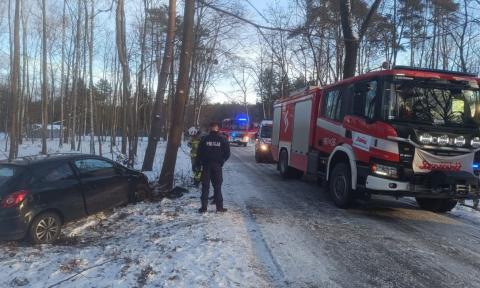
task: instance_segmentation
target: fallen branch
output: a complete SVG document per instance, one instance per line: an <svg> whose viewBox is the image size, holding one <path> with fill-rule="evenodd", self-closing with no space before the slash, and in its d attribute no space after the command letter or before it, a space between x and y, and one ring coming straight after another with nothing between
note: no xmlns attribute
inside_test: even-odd
<svg viewBox="0 0 480 288"><path fill-rule="evenodd" d="M56 283L49 286L47 287L50 288L58 286L63 283L69 281L74 278L82 274L82 273L92 269L95 268L99 267L110 262L112 262L116 260L116 258L114 258L101 263L84 269L67 278L60 281Z"/></svg>
<svg viewBox="0 0 480 288"><path fill-rule="evenodd" d="M480 208L476 205L469 205L461 203L459 204L462 206L464 206L472 209L476 211L479 211L480 213Z"/></svg>

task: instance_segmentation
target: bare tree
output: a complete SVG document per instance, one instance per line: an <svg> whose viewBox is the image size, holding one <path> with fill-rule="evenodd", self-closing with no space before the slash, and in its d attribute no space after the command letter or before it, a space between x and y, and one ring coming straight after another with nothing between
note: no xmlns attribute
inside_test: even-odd
<svg viewBox="0 0 480 288"><path fill-rule="evenodd" d="M67 92L66 89L64 66L65 62L65 47L66 37L65 33L66 25L66 1L64 1L63 6L62 19L62 23L61 56L61 68L60 99L60 124L59 147L63 147L64 137L64 100Z"/></svg>
<svg viewBox="0 0 480 288"><path fill-rule="evenodd" d="M47 128L48 122L48 85L47 62L47 27L46 4L46 0L42 0L42 149L41 154L47 154L47 148L48 126Z"/></svg>
<svg viewBox="0 0 480 288"><path fill-rule="evenodd" d="M116 19L116 42L118 57L121 66L122 72L122 95L123 99L122 120L122 153L126 155L127 143L126 135L127 133L127 104L130 98L130 71L127 57L126 40L125 21L124 0L117 0Z"/></svg>
<svg viewBox="0 0 480 288"><path fill-rule="evenodd" d="M94 136L95 138L94 121L94 99L93 92L94 94L93 73L93 56L94 34L94 29L95 13L94 15L95 0L91 0L90 26L88 41L89 53L89 85L90 119L90 154L95 154L95 143Z"/></svg>
<svg viewBox="0 0 480 288"><path fill-rule="evenodd" d="M18 109L17 104L17 98L19 94L18 83L20 71L20 38L19 34L20 22L20 0L15 0L14 32L13 49L13 62L11 66L11 107L10 111L11 115L10 140L10 144L9 159L11 160L17 157L18 150L17 127L17 113Z"/></svg>
<svg viewBox="0 0 480 288"><path fill-rule="evenodd" d="M241 77L239 77L234 73L232 76L241 93L242 93L242 104L244 105L247 117L247 122L248 120L247 126L247 128L250 123L250 117L248 107L248 103L247 99L248 93L248 89L249 83L251 76L247 71L247 69L244 64L240 64L241 73Z"/></svg>
<svg viewBox="0 0 480 288"><path fill-rule="evenodd" d="M343 75L343 79L351 77L355 75L356 64L358 53L359 44L364 36L367 30L371 20L373 16L376 12L381 1L382 0L375 0L370 9L366 17L360 27L358 34L354 32L354 24L352 10L352 0L340 0L340 11L343 35L344 39L345 53Z"/></svg>
<svg viewBox="0 0 480 288"><path fill-rule="evenodd" d="M75 150L76 136L77 130L76 132L77 122L77 108L79 85L79 77L80 55L81 26L82 11L81 6L81 0L77 0L77 12L75 40L74 51L75 59L74 61L73 84L72 88L73 92L73 98L71 110L72 117L71 134L71 150L73 151Z"/></svg>
<svg viewBox="0 0 480 288"><path fill-rule="evenodd" d="M183 34L182 45L180 59L179 73L172 111L171 123L165 156L159 180L161 194L170 192L173 186L175 169L178 150L179 146L180 146L184 123L184 116L188 95L187 96L189 74L193 47L193 41L194 35L193 31L195 6L195 0L186 0L185 4Z"/></svg>
<svg viewBox="0 0 480 288"><path fill-rule="evenodd" d="M151 118L151 125L147 148L146 149L142 170L146 171L150 171L152 170L158 142L163 124L162 117L166 117L163 114L164 98L168 77L169 71L172 65L173 59L174 45L176 25L176 0L169 0L169 12L165 45L165 49L161 66L159 70L156 96Z"/></svg>

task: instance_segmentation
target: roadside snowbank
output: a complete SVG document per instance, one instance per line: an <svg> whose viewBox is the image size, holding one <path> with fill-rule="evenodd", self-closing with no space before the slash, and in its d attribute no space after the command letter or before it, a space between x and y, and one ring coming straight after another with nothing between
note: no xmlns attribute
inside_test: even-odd
<svg viewBox="0 0 480 288"><path fill-rule="evenodd" d="M174 287L268 287L260 268L255 265L255 256L244 224L240 212L230 211L226 214L216 214L214 211L201 216L195 212L198 207L198 193L192 192L182 198L174 200L165 200L160 203L142 203L117 209L111 214L101 213L68 225L64 231L65 236L57 244L32 247L21 244L11 243L0 245L0 287L19 286L23 283L29 287L48 287L73 276L70 280L61 283L61 287L139 287L143 286Z"/></svg>
<svg viewBox="0 0 480 288"><path fill-rule="evenodd" d="M457 204L457 206L449 213L452 215L456 217L461 218L475 224L480 225L480 211L473 209L469 207L463 206L459 204ZM471 206L473 205L473 201L469 200L465 201L465 205Z"/></svg>
<svg viewBox="0 0 480 288"><path fill-rule="evenodd" d="M196 188L179 199L171 200L166 199L158 203L141 203L97 214L67 225L59 242L54 245L32 246L25 243L0 242L0 287L24 286L33 287L49 287L53 285L60 287L140 287L144 286L173 287L267 287L266 278L260 265L256 264L256 259L241 212L233 210L224 215L211 212L201 216L197 212L199 204L199 192ZM188 154L188 147L182 146L178 153L178 159L176 169L176 182L180 184L190 181L190 160ZM145 173L152 182L159 176L166 143L159 143L153 171ZM19 156L39 154L42 146L37 142L25 141L20 147ZM49 140L48 147L49 153L70 153L70 145L64 145L62 149L58 149L58 142ZM140 170L147 142L146 138L139 142L137 161L134 167ZM114 160L118 152L110 153L109 143L104 143L102 147L105 156ZM80 152L88 153L89 145L88 140L81 143ZM9 153L0 153L0 159L6 159ZM0 139L0 147L6 143Z"/></svg>

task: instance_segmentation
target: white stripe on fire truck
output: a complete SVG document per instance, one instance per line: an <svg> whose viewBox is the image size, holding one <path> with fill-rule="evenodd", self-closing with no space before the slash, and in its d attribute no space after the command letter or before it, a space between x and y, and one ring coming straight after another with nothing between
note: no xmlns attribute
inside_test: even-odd
<svg viewBox="0 0 480 288"><path fill-rule="evenodd" d="M398 143L393 141L372 137L371 145L375 148L379 150L396 154L399 154ZM325 129L342 137L346 137L346 129L342 125L338 125L326 120L321 118L317 118L317 126L321 128Z"/></svg>
<svg viewBox="0 0 480 288"><path fill-rule="evenodd" d="M346 131L346 130L341 124L339 125L333 123L329 121L325 120L321 118L317 118L317 127L319 127L325 129L342 137L345 137Z"/></svg>
<svg viewBox="0 0 480 288"><path fill-rule="evenodd" d="M376 149L392 153L397 154L399 154L398 143L396 142L391 141L383 139L378 138L374 138L374 146Z"/></svg>

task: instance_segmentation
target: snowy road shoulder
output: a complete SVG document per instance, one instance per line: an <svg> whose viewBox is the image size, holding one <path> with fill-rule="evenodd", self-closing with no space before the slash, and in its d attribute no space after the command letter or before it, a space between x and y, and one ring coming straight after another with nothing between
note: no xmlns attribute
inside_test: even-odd
<svg viewBox="0 0 480 288"><path fill-rule="evenodd" d="M171 287L265 287L269 286L261 267L256 261L253 248L248 240L246 228L241 212L233 210L225 214L210 212L205 215L197 215L198 201L198 192L190 192L179 199L171 200L166 199L160 203L142 203L121 208L109 213L101 213L67 225L62 240L54 246L30 246L20 243L0 243L0 287L20 286L37 287L49 287L60 283L62 287L135 287L148 286Z"/></svg>

